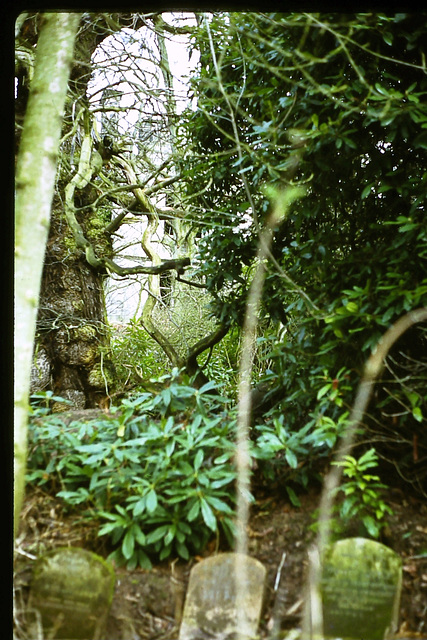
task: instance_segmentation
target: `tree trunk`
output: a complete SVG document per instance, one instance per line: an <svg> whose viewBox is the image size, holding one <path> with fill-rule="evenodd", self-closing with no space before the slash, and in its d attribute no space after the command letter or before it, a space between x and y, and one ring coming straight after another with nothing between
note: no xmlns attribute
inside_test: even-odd
<svg viewBox="0 0 427 640"><path fill-rule="evenodd" d="M37 328L37 342L32 372L31 392L49 389L69 401L74 409L93 408L107 404L113 376L112 366L108 356L109 339L105 324L105 309L103 283L105 269L90 266L84 251L77 243L66 214L67 200L67 188L73 187L69 203L77 209L90 205L99 195L91 184L80 184L75 179L80 167L75 172L69 164L72 153L69 139L64 145L63 154L69 153L58 179L57 192L53 206L51 227L45 256ZM134 20L130 14L117 15L115 20L110 20L108 14L92 14L92 23L85 23L80 30L76 43L76 59L70 72L70 106L64 120L67 134L79 117L80 133L86 141L91 138L92 123L87 110L82 117L78 116L79 107L71 118L71 105L85 105L87 85L92 73L91 60L93 52L104 38ZM105 228L108 223L108 210L99 207L94 211L89 209L73 213L85 237L102 257L112 257L111 235L105 233ZM53 410L66 410L66 405L59 403L53 406ZM91 146L90 154L97 155ZM76 157L79 149L75 148Z"/></svg>
<svg viewBox="0 0 427 640"><path fill-rule="evenodd" d="M36 322L37 308L44 254L48 233L63 113L75 37L80 18L80 14L64 13L46 14L37 49L36 61L17 162L16 179L15 294L15 492L14 530L16 534L24 488L27 440L27 423L31 365Z"/></svg>
<svg viewBox="0 0 427 640"><path fill-rule="evenodd" d="M59 198L54 199L50 234L45 256L39 311L37 322L37 345L32 380L32 392L47 388L69 401L74 410L104 406L112 384L112 367L108 354L108 334L106 330L103 282L103 275L88 265L84 252L78 249L64 218L63 206ZM94 217L86 221L86 233L91 234L90 225L97 221ZM110 240L105 238L104 253L111 251ZM67 406L58 404L52 409L65 410Z"/></svg>

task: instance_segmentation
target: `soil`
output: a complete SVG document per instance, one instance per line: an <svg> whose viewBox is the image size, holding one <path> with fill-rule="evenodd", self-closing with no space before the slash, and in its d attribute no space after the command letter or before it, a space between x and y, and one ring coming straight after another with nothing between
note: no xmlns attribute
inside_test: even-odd
<svg viewBox="0 0 427 640"><path fill-rule="evenodd" d="M303 585L307 564L307 550L315 536L310 528L319 500L319 490L300 495L301 507L295 508L285 496L257 495L256 505L252 510L248 531L250 555L261 561L267 569L267 584L264 608L260 628L260 639L271 637L272 630L282 630L276 637L284 638L289 630L299 628L303 602ZM138 569L130 571L123 568L116 568L116 586L106 634L106 640L177 640L186 587L191 567L203 558L197 557L188 562L170 562L157 565L150 571ZM104 547L103 538L98 538L95 526L64 512L60 501L38 489L30 489L22 513L22 524L16 547L15 570L15 640L35 640L25 635L26 609L33 562L41 553L59 546L74 546L86 548L106 557L110 551ZM387 499L395 514L388 517L388 525L381 541L400 555L403 561L403 581L398 638L427 638L427 503L401 489L390 489ZM204 558L218 551L213 542L205 551Z"/></svg>

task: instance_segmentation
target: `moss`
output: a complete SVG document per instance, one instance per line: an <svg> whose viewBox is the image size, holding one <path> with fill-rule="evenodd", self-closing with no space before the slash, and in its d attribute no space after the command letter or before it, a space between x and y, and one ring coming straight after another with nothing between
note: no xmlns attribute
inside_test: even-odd
<svg viewBox="0 0 427 640"><path fill-rule="evenodd" d="M92 368L89 374L88 379L89 384L93 387L98 388L104 388L106 383L109 385L112 385L114 381L108 366L105 363L101 368L101 363L99 362Z"/></svg>
<svg viewBox="0 0 427 640"><path fill-rule="evenodd" d="M106 621L114 593L115 573L112 567L102 558L91 552L78 548L59 548L43 556L35 564L31 589L31 601L41 614L45 637L53 637L53 626L56 630L55 637L62 638L86 638L103 637ZM58 605L63 614L62 619L58 616Z"/></svg>
<svg viewBox="0 0 427 640"><path fill-rule="evenodd" d="M88 345L86 350L81 354L81 358L80 360L82 365L90 365L96 359L97 355L97 349L95 345Z"/></svg>
<svg viewBox="0 0 427 640"><path fill-rule="evenodd" d="M96 328L92 325L86 324L72 330L72 336L74 340L79 340L90 341L96 338L97 332Z"/></svg>
<svg viewBox="0 0 427 640"><path fill-rule="evenodd" d="M86 232L86 237L93 246L96 254L100 257L112 257L112 250L111 239L109 235L105 233L105 228L111 218L111 213L103 208L94 215L91 215L90 218L85 221Z"/></svg>
<svg viewBox="0 0 427 640"><path fill-rule="evenodd" d="M378 640L388 636L385 629L393 629L397 622L397 613L401 586L401 559L395 552L381 544L371 540L360 538L347 538L330 547L326 554L322 583L322 597L323 601L325 637L355 638L354 629L357 623L357 637Z"/></svg>
<svg viewBox="0 0 427 640"><path fill-rule="evenodd" d="M81 250L77 248L76 242L74 238L71 233L66 235L65 235L62 240L63 243L66 250L66 257L74 256L76 257L80 255Z"/></svg>
<svg viewBox="0 0 427 640"><path fill-rule="evenodd" d="M73 309L75 309L77 311L83 311L84 307L84 301L80 299L81 300L74 300L71 302Z"/></svg>

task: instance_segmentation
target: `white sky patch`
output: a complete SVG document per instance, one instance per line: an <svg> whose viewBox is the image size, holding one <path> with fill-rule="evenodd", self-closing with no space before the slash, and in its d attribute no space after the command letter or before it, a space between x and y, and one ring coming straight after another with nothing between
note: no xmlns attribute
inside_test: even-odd
<svg viewBox="0 0 427 640"><path fill-rule="evenodd" d="M110 102L114 102L126 110L118 120L118 127L123 133L132 128L147 115L147 119L154 114L164 112L164 93L166 89L160 67L160 54L158 50L155 33L149 27L142 27L136 31L126 28L106 38L96 50L92 59L96 71L89 85L90 101L94 107L99 106L104 90L120 92L121 96L111 97ZM165 32L166 44L171 72L173 76L174 91L178 115L188 106L188 79L191 72L197 65L199 57L196 52L189 53L189 34L173 35ZM193 14L188 13L178 14L166 13L162 16L169 24L180 26L196 26L196 20ZM96 117L98 125L101 125L101 112Z"/></svg>
<svg viewBox="0 0 427 640"><path fill-rule="evenodd" d="M180 114L188 104L188 79L192 70L196 69L200 57L199 53L195 50L190 54L189 47L189 34L172 36L166 40L166 45L168 52L170 67L174 80L174 84L175 94L177 98L177 110ZM182 12L178 13L166 13L162 14L164 20L173 26L184 26L195 27L197 24L194 14Z"/></svg>

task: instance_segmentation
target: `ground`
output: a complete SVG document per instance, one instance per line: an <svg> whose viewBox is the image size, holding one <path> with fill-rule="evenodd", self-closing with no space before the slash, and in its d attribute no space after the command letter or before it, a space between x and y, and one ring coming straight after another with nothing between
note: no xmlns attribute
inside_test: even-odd
<svg viewBox="0 0 427 640"><path fill-rule="evenodd" d="M303 579L307 562L307 549L315 536L310 528L319 499L319 489L300 495L301 507L297 508L291 505L286 495L267 495L260 491L252 511L248 532L250 554L262 562L268 571L265 603L261 624L261 638L267 638L273 629L282 628L281 637L285 637L287 631L299 627L303 599ZM172 562L155 566L152 571L116 569L117 581L106 636L106 640L176 640L178 636L179 622L188 576L192 566L202 558L196 557L188 563ZM58 546L80 546L106 556L103 538L98 538L94 526L64 512L60 501L38 489L29 489L23 510L21 528L17 543L15 590L16 603L15 622L15 640L36 640L25 633L26 604L32 565L37 555ZM399 638L427 638L427 505L424 499L411 496L411 492L404 489L390 489L387 499L395 514L388 517L388 524L382 541L399 554L403 561L403 585L400 612ZM215 553L216 549L214 543L205 550L205 556Z"/></svg>

